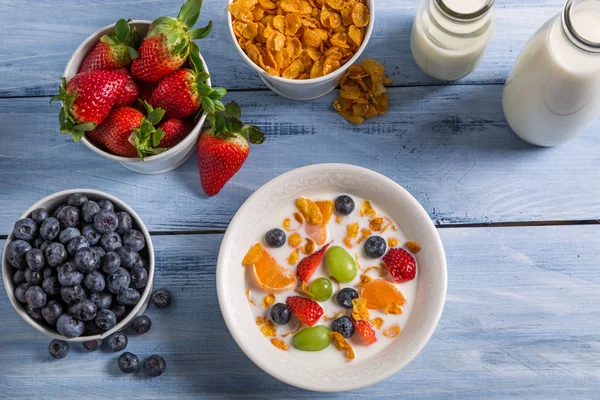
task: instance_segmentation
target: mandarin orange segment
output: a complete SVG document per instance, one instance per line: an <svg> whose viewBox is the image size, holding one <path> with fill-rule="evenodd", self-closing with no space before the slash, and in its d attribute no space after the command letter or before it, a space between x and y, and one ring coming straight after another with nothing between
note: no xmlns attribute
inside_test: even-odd
<svg viewBox="0 0 600 400"><path fill-rule="evenodd" d="M326 201L319 201L315 202L321 212L322 216L322 223L314 225L310 224L307 225L306 230L307 235L319 246L323 245L327 240L327 224L332 217L335 206L333 201L328 200Z"/></svg>
<svg viewBox="0 0 600 400"><path fill-rule="evenodd" d="M376 279L362 286L359 297L367 300L367 308L372 309L381 309L393 302L399 305L403 305L406 301L404 295L389 281L382 279Z"/></svg>
<svg viewBox="0 0 600 400"><path fill-rule="evenodd" d="M244 265L253 266L254 270L254 275L257 283L266 291L279 292L291 289L296 285L297 281L294 273L283 269L271 255L264 249L260 243L256 243L245 256L243 261Z"/></svg>

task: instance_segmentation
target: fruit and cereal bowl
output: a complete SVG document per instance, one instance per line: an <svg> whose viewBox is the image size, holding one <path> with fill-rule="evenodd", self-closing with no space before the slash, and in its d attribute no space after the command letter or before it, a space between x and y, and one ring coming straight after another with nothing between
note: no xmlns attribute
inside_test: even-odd
<svg viewBox="0 0 600 400"><path fill-rule="evenodd" d="M9 300L19 315L31 326L43 334L58 339L76 341L90 341L107 337L127 327L134 318L145 311L150 300L154 273L154 253L151 238L140 217L124 202L106 193L89 189L77 189L58 192L39 201L29 208L15 224L7 239L2 258L2 277Z"/></svg>
<svg viewBox="0 0 600 400"><path fill-rule="evenodd" d="M338 164L322 164L301 168L282 175L267 183L248 199L233 218L223 239L217 264L217 288L220 307L229 330L238 345L255 364L274 377L294 386L317 391L343 391L366 387L389 377L409 363L423 348L435 330L444 306L447 283L446 261L441 241L427 213L409 193L395 182L375 172L355 166Z"/></svg>
<svg viewBox="0 0 600 400"><path fill-rule="evenodd" d="M245 62L258 73L261 79L269 89L281 96L295 100L311 100L325 95L336 87L345 71L358 59L366 47L374 28L375 0L230 0L228 8L228 26L234 45Z"/></svg>
<svg viewBox="0 0 600 400"><path fill-rule="evenodd" d="M225 95L225 88L212 88L209 72L195 40L206 37L212 29L212 22L201 28L194 28L200 14L201 0L186 0L177 17L161 17L153 21L123 19L92 34L76 49L66 66L59 92L53 99L62 102L59 119L61 133L72 134L74 141L80 141L92 151L104 157L118 162L134 172L152 174L167 172L180 166L192 155L207 113L221 111L225 108L219 99Z"/></svg>

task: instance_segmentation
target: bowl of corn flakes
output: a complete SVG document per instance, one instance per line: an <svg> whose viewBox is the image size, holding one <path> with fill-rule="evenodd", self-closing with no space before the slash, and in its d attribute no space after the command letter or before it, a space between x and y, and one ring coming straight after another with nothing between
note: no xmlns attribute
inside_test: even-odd
<svg viewBox="0 0 600 400"><path fill-rule="evenodd" d="M310 100L323 96L335 88L346 71L360 56L367 45L373 30L375 10L375 0L230 0L228 8L228 25L234 45L247 64L256 71L267 87L281 96L295 100Z"/></svg>

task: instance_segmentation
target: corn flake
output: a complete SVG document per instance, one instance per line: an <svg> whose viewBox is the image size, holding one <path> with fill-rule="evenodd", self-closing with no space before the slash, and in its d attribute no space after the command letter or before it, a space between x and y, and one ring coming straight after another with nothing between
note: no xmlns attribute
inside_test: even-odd
<svg viewBox="0 0 600 400"><path fill-rule="evenodd" d="M263 299L262 304L262 308L265 309L266 309L275 302L276 298L274 294L267 294Z"/></svg>
<svg viewBox="0 0 600 400"><path fill-rule="evenodd" d="M360 287L361 287L372 281L374 279L370 276L365 274L360 275L360 279L357 285Z"/></svg>
<svg viewBox="0 0 600 400"><path fill-rule="evenodd" d="M334 320L344 315L344 311L342 310L337 313L336 313L330 317L329 317L326 315L323 317L325 321L329 321Z"/></svg>
<svg viewBox="0 0 600 400"><path fill-rule="evenodd" d="M289 350L289 346L283 341L279 339L275 338L273 338L272 340L271 338L271 343L277 348L285 351Z"/></svg>
<svg viewBox="0 0 600 400"><path fill-rule="evenodd" d="M354 350L350 344L340 333L336 332L330 332L332 342L339 351L344 351L344 357L350 360L355 359L355 354Z"/></svg>
<svg viewBox="0 0 600 400"><path fill-rule="evenodd" d="M305 255L309 255L314 253L316 249L316 244L312 239L308 238L306 238L306 242L304 246L301 249L301 250Z"/></svg>
<svg viewBox="0 0 600 400"><path fill-rule="evenodd" d="M419 244L418 243L413 241L410 241L405 244L405 245L408 249L410 252L415 254L420 252L421 248Z"/></svg>
<svg viewBox="0 0 600 400"><path fill-rule="evenodd" d="M276 335L276 328L274 323L271 319L267 321L262 325L260 329L262 333L265 337L275 337Z"/></svg>
<svg viewBox="0 0 600 400"><path fill-rule="evenodd" d="M367 299L358 298L352 300L353 307L352 316L356 321L369 321L370 312L367 306Z"/></svg>
<svg viewBox="0 0 600 400"><path fill-rule="evenodd" d="M295 248L299 246L300 245L302 241L302 236L296 232L288 237L288 243L291 247Z"/></svg>
<svg viewBox="0 0 600 400"><path fill-rule="evenodd" d="M394 338L398 336L401 330L399 326L398 325L395 325L391 326L383 332L383 335L389 338Z"/></svg>
<svg viewBox="0 0 600 400"><path fill-rule="evenodd" d="M375 218L377 214L377 212L373 209L372 204L369 200L364 200L361 205L361 207L359 211L361 217L364 217L365 215L369 215L373 218Z"/></svg>
<svg viewBox="0 0 600 400"><path fill-rule="evenodd" d="M292 252L286 259L289 265L296 265L296 264L298 261L299 257L298 250L294 249Z"/></svg>
<svg viewBox="0 0 600 400"><path fill-rule="evenodd" d="M386 315L393 314L397 315L403 313L403 310L401 306L394 302L391 302L384 307L384 312Z"/></svg>
<svg viewBox="0 0 600 400"><path fill-rule="evenodd" d="M257 305L251 297L251 290L252 289L248 288L247 289L245 292L246 297L249 303L255 306Z"/></svg>
<svg viewBox="0 0 600 400"><path fill-rule="evenodd" d="M390 237L389 239L388 237L388 245L390 248L394 248L394 247L398 246L399 242L399 240L395 238Z"/></svg>
<svg viewBox="0 0 600 400"><path fill-rule="evenodd" d="M298 198L296 201L296 206L303 215L306 221L307 221L312 225L320 225L323 220L323 216L321 211L319 207L313 202L309 199L305 198Z"/></svg>
<svg viewBox="0 0 600 400"><path fill-rule="evenodd" d="M258 316L256 319L256 325L259 326L263 325L266 321L262 316Z"/></svg>
<svg viewBox="0 0 600 400"><path fill-rule="evenodd" d="M372 319L369 321L371 325L377 329L381 329L385 321L381 317L377 317L373 319Z"/></svg>
<svg viewBox="0 0 600 400"><path fill-rule="evenodd" d="M355 25L360 28L365 27L369 22L369 10L364 4L360 3L356 3L353 8L351 16L354 24Z"/></svg>

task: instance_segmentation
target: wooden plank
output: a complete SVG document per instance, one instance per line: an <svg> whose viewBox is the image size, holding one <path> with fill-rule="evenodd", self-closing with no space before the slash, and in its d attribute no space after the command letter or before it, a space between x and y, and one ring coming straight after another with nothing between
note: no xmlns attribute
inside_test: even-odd
<svg viewBox="0 0 600 400"><path fill-rule="evenodd" d="M395 398L456 400L521 398L526 399L591 399L600 397L600 358L597 351L600 338L600 304L597 300L600 284L597 273L600 243L600 226L570 226L564 227L482 228L440 229L447 254L449 269L448 299L440 324L433 337L419 356L405 369L378 385L348 394L331 394L326 397L333 399ZM157 353L167 358L167 372L159 378L125 377L117 370L116 355L102 352L86 353L76 345L67 359L53 362L46 353L49 340L26 325L12 309L4 292L0 294L0 384L3 398L34 398L43 393L45 398L75 399L127 398L161 399L165 398L290 399L321 398L316 394L292 388L266 375L247 359L230 337L220 314L216 297L214 269L221 235L155 236L157 261L156 286L169 288L175 296L170 309L147 311L153 322L152 330L144 337L130 336L129 350L141 356Z"/></svg>
<svg viewBox="0 0 600 400"><path fill-rule="evenodd" d="M201 190L195 157L172 173L155 176L138 175L71 142L70 137L57 134L56 108L50 108L45 98L0 100L0 122L5 138L0 154L0 233L6 234L20 214L30 205L46 195L68 188L87 187L105 191L120 197L140 213L152 231L186 231L224 229L235 212L248 196L273 177L297 167L317 163L336 162L360 165L387 175L408 189L421 203L438 225L525 221L600 219L600 185L590 183L600 181L600 155L596 150L596 133L600 128L600 119L584 134L569 144L549 149L533 147L522 141L508 129L501 108L501 87L496 85L401 88L390 89L390 113L359 126L352 125L336 114L331 105L334 93L313 102L292 102L268 92L244 92L229 96L242 104L245 120L265 128L268 142L253 148L246 164L217 197L207 198Z"/></svg>
<svg viewBox="0 0 600 400"><path fill-rule="evenodd" d="M83 40L94 31L121 18L144 19L152 20L161 15L176 15L180 1L147 0L115 1L98 1L62 0L59 8L53 0L25 0L17 2L0 0L0 91L0 97L31 96L46 96L54 93L65 65L72 53ZM558 0L499 0L496 5L497 25L495 36L483 63L477 71L458 83L502 83L509 72L518 53L532 34L547 20L561 9L563 2ZM396 85L429 85L438 83L424 75L415 64L410 53L410 31L418 0L377 0L375 32L364 55L381 60L386 66ZM224 1L205 1L201 23L213 19L216 26L210 36L199 43L214 77L213 83L233 89L265 88L255 72L243 62L234 48L227 29L225 5Z"/></svg>

